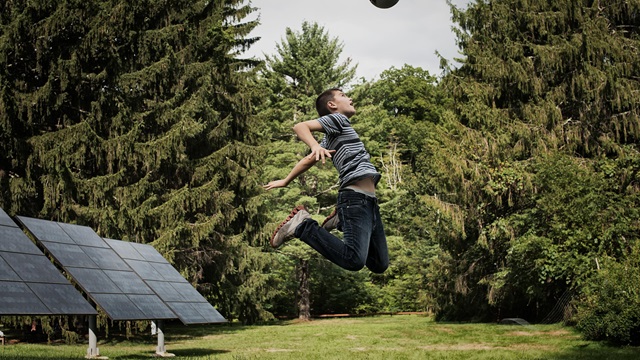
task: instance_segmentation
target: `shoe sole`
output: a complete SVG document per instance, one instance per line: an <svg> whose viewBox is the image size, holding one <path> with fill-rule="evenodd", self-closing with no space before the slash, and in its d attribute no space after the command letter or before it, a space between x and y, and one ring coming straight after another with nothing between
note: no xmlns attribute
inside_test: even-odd
<svg viewBox="0 0 640 360"><path fill-rule="evenodd" d="M279 224L279 225L274 232L270 240L270 245L275 248L277 248L276 247L273 242L275 237L279 230L295 216L300 210L304 210L306 211L305 207L302 205L298 205L297 207L292 210L292 211L284 221Z"/></svg>

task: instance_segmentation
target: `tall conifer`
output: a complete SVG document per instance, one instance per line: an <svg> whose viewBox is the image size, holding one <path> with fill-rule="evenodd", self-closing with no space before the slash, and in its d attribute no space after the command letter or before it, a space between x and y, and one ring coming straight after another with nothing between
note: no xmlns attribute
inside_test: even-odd
<svg viewBox="0 0 640 360"><path fill-rule="evenodd" d="M229 318L238 317L250 322L264 315L258 299L262 284L250 274L260 266L260 255L246 244L253 241L260 226L256 182L253 170L257 137L252 124L252 107L257 99L249 83L255 61L240 59L241 53L257 39L246 37L257 22L242 22L254 9L241 0L215 1L183 1L122 0L80 1L66 0L37 2L8 1L0 5L1 20L0 47L0 122L2 129L0 168L2 191L0 205L11 213L77 223L93 227L102 236L153 244Z"/></svg>
<svg viewBox="0 0 640 360"><path fill-rule="evenodd" d="M444 140L451 156L435 156L431 169L448 201L462 205L467 210L464 235L458 241L443 243L451 257L443 274L449 273L451 287L442 290L445 313L461 317L498 316L515 310L532 318L543 317L566 288L577 290L595 266L591 266L594 256L621 256L626 245L623 239L638 238L632 230L638 227L623 219L632 217L638 201L640 155L637 146L640 135L640 57L640 2L619 0L545 1L493 0L473 2L465 11L453 8L453 20L458 23L458 42L464 56L461 67L450 74L443 83L454 98L456 114L460 121ZM560 209L600 191L624 194L624 203L635 205L623 210L613 202L594 196L600 208L574 207L575 217ZM593 181L579 183L582 191L567 188L574 197L552 200L560 184L568 184L584 173L575 171L574 165L582 167ZM610 213L619 213L618 219L590 226L594 220L608 218ZM571 167L556 159L557 154L570 159ZM522 259L528 259L528 273L524 275ZM580 217L593 219L585 223L573 223ZM603 176L607 179L607 188L596 180ZM498 312L489 316L488 308Z"/></svg>

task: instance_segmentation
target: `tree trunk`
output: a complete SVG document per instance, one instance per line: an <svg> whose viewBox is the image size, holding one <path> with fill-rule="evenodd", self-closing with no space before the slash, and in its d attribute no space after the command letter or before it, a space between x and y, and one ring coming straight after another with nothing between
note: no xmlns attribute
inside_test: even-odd
<svg viewBox="0 0 640 360"><path fill-rule="evenodd" d="M310 320L310 300L309 277L309 265L308 260L300 259L300 260L296 267L296 274L298 282L298 292L299 300L298 298L299 319L307 321Z"/></svg>

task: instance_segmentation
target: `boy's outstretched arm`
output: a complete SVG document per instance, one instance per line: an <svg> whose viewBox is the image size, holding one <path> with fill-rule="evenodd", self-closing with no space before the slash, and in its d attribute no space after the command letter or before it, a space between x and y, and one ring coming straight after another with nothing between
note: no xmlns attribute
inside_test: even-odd
<svg viewBox="0 0 640 360"><path fill-rule="evenodd" d="M312 135L312 131L323 131L321 124L316 120L312 120L296 124L293 129L300 140L301 140L311 148L311 153L298 162L287 176L286 178L279 180L274 180L263 186L264 190L270 190L274 188L285 187L298 176L306 171L314 165L321 159L323 164L325 163L325 157L331 158L331 154L335 153L335 150L329 150L322 148Z"/></svg>
<svg viewBox="0 0 640 360"><path fill-rule="evenodd" d="M276 188L285 187L298 176L306 171L310 168L318 161L309 155L301 159L293 168L286 178L279 180L274 180L263 186L264 190L270 190Z"/></svg>

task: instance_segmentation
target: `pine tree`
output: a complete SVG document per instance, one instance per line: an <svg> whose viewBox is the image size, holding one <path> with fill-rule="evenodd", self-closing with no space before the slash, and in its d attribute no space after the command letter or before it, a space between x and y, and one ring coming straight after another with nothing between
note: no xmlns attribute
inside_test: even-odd
<svg viewBox="0 0 640 360"><path fill-rule="evenodd" d="M295 141L291 128L296 123L317 118L315 107L315 98L323 91L332 87L341 87L349 83L355 73L355 67L350 66L350 59L340 62L340 57L343 47L337 38L331 38L327 31L316 23L303 22L300 32L287 28L285 37L276 47L277 54L266 56L266 68L261 74L262 83L269 89L269 96L261 115L268 127L266 130L272 138L264 176L266 181L285 177L293 167L309 151L304 143ZM269 217L275 221L268 228L273 229L277 224L276 219L280 220L286 216L296 204L304 204L314 215L328 215L335 206L338 185L337 174L333 166L328 163L324 165L318 164L301 176L286 189L275 190L276 195L269 200L270 211ZM313 271L310 260L316 253L305 245L287 245L281 252L286 255L281 259L284 263L291 260L296 262L294 275L297 280L298 304L298 316L303 319L310 319L309 271ZM323 217L319 216L317 220L321 221Z"/></svg>
<svg viewBox="0 0 640 360"><path fill-rule="evenodd" d="M256 271L264 265L261 254L247 244L256 243L261 227L259 192L254 170L258 140L251 108L259 101L250 83L256 61L239 57L257 38L246 38L257 22L241 22L254 9L242 1L150 1L146 0L70 1L53 2L10 2L0 5L2 24L0 56L0 121L3 139L0 160L2 188L0 203L9 213L33 216L91 226L102 236L152 244L210 299L226 317L251 321L268 316L260 304L267 291Z"/></svg>
<svg viewBox="0 0 640 360"><path fill-rule="evenodd" d="M447 288L442 288L443 316L459 317L520 315L540 319L555 303L555 298L568 289L578 290L595 267L592 263L595 256L621 256L628 241L637 240L637 226L625 219L632 218L638 203L638 137L640 70L637 48L640 44L640 4L636 1L549 1L495 0L474 2L464 12L452 6L454 19L458 24L458 42L464 56L461 67L451 72L443 84L453 97L458 124L451 123L448 136L440 141L439 146L450 150L437 152L430 169L447 201L461 205L466 211L464 233L455 242L441 243L450 256L441 274L450 274ZM626 204L625 209L595 194L603 191ZM590 197L599 207L575 206ZM557 197L560 183L572 197ZM583 177L589 181L573 181Z"/></svg>

